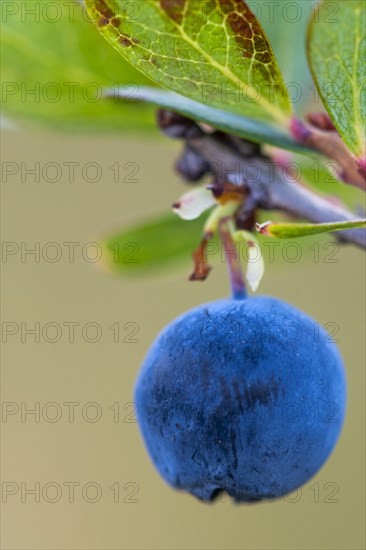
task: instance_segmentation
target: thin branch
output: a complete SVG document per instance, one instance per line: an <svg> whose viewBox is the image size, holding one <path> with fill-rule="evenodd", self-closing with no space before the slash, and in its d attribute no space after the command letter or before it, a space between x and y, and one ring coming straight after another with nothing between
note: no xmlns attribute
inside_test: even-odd
<svg viewBox="0 0 366 550"><path fill-rule="evenodd" d="M228 219L222 218L219 223L219 234L224 247L227 264L231 284L232 298L238 300L243 299L247 296L246 291L246 287L236 246L232 238L228 225Z"/></svg>
<svg viewBox="0 0 366 550"><path fill-rule="evenodd" d="M353 220L356 216L344 207L335 204L287 178L285 174L277 169L269 158L258 155L246 157L236 151L223 140L213 135L203 135L186 139L188 145L201 156L213 172L222 180L226 180L232 185L245 188L258 207L265 210L279 210L284 211L298 218L306 219L315 223L320 223ZM366 229L353 229L334 234L341 241L355 244L366 249Z"/></svg>
<svg viewBox="0 0 366 550"><path fill-rule="evenodd" d="M206 280L212 268L208 265L207 258L207 246L209 239L209 235L204 235L198 247L194 252L192 256L194 263L194 269L192 273L189 278L190 281L202 281Z"/></svg>
<svg viewBox="0 0 366 550"><path fill-rule="evenodd" d="M314 124L318 124L320 120L315 120L311 116L307 117L312 121L313 125L307 125L294 117L291 128L294 138L300 143L317 151L323 155L335 161L338 167L338 178L345 182L366 191L366 174L362 162L357 160L350 152L337 132L323 126L323 129L316 128ZM324 118L321 122L324 122Z"/></svg>

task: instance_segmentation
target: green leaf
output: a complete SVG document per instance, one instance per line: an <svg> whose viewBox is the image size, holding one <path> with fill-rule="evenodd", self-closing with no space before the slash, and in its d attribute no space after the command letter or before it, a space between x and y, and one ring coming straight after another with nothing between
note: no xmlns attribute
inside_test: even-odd
<svg viewBox="0 0 366 550"><path fill-rule="evenodd" d="M216 128L221 130L258 143L266 143L281 148L305 154L314 154L314 151L305 147L292 139L290 135L275 125L271 125L264 122L248 118L208 106L175 93L151 87L140 87L138 91L134 94L133 100L149 102L161 107L167 108L193 119L207 123ZM110 97L116 99L119 97L124 100L128 99L128 94L118 88L107 93Z"/></svg>
<svg viewBox="0 0 366 550"><path fill-rule="evenodd" d="M121 274L143 274L153 268L160 268L183 259L189 260L199 241L205 221L199 219L187 222L182 220L174 214L169 214L146 222L139 226L118 231L113 234L104 236L100 241L103 253L101 263L108 271Z"/></svg>
<svg viewBox="0 0 366 550"><path fill-rule="evenodd" d="M298 117L303 117L309 108L309 103L313 95L313 83L306 57L305 42L309 16L317 0L309 0L301 2L258 0L246 0L249 6L260 21L271 44L280 67L291 98Z"/></svg>
<svg viewBox="0 0 366 550"><path fill-rule="evenodd" d="M362 228L366 227L366 219L358 220L330 223L314 224L280 223L266 222L262 224L257 224L256 229L261 233L266 236L285 239L303 237L311 235L338 231L356 228Z"/></svg>
<svg viewBox="0 0 366 550"><path fill-rule="evenodd" d="M308 58L310 66L317 88L326 108L336 127L350 151L358 158L363 158L365 151L366 108L366 29L365 6L364 0L322 0L314 12L311 18L308 31Z"/></svg>
<svg viewBox="0 0 366 550"><path fill-rule="evenodd" d="M292 111L287 92L271 46L258 22L243 0L212 0L205 2L196 0L85 0L90 16L107 41L134 66L163 86L197 101L243 115L268 120L282 124L287 124Z"/></svg>
<svg viewBox="0 0 366 550"><path fill-rule="evenodd" d="M1 34L2 50L2 111L8 118L23 119L69 130L94 130L98 131L124 129L154 128L155 124L153 109L146 105L134 110L127 104L114 104L103 99L103 89L118 84L132 97L139 84L151 82L117 54L97 33L81 3L72 1L46 3L29 0L27 2L1 1L2 30Z"/></svg>

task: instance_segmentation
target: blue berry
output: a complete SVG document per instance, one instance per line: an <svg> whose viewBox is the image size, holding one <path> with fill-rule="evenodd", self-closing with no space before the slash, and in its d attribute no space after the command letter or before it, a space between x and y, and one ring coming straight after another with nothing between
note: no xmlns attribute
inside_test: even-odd
<svg viewBox="0 0 366 550"><path fill-rule="evenodd" d="M243 300L222 300L202 305L182 315L163 330L148 353L136 384L135 399L139 424L147 449L156 467L164 479L175 488L186 491L205 501L212 500L221 491L226 491L236 502L250 502L283 496L304 484L321 468L334 448L340 433L345 412L346 392L345 374L340 355L329 335L313 320L297 309L279 300L266 297L256 297Z"/></svg>

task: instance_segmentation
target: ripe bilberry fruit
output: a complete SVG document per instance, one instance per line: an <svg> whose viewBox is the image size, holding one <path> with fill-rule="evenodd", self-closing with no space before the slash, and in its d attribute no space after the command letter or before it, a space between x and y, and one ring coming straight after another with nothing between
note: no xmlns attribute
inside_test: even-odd
<svg viewBox="0 0 366 550"><path fill-rule="evenodd" d="M277 299L265 297L257 297L241 300L222 300L202 305L184 314L164 329L148 353L136 384L135 395L139 424L146 446L155 465L165 480L175 488L186 491L203 500L212 500L222 489L239 502L250 502L281 496L304 484L321 468L334 448L341 430L345 409L346 392L345 375L340 355L329 335L304 313Z"/></svg>

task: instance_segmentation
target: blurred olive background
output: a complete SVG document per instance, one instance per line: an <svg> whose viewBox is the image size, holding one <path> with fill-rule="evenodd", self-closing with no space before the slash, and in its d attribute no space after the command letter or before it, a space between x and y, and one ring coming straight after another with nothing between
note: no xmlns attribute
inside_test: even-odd
<svg viewBox="0 0 366 550"><path fill-rule="evenodd" d="M321 323L334 323L340 328L336 335L347 367L349 401L347 418L339 444L327 464L309 484L286 500L239 507L228 501L207 505L169 488L158 476L148 458L133 419L133 385L143 357L157 332L179 314L198 303L228 295L228 284L225 265L215 261L215 268L206 284L186 282L191 262L145 278L120 279L96 269L80 255L83 244L93 241L100 231L164 211L184 188L171 167L180 146L165 139L121 139L117 137L82 137L8 130L3 135L3 162L25 163L29 168L37 161L42 166L52 161L63 167L68 162L97 162L104 173L100 182L90 183L78 175L72 184L66 169L58 183L36 182L29 175L22 184L20 172L2 183L2 242L27 243L29 250L37 241L48 259L54 252L43 245L58 242L64 254L55 264L42 258L37 264L31 255L22 259L20 253L3 260L2 322L26 323L27 328L39 324L76 322L74 343L70 343L66 326L58 343L47 342L57 334L50 329L38 344L30 334L21 343L21 332L9 337L2 351L2 401L33 409L38 402L41 410L39 422L31 415L2 416L2 484L13 481L20 489L2 505L2 545L10 549L197 549L364 548L365 460L364 388L365 336L364 253L354 248L341 248L333 257L337 263L324 263L331 250L323 250L324 241L320 241L320 263L304 246L302 262L282 262L281 246L273 264L268 264L261 292L279 297L306 311ZM115 182L108 167L116 163L136 162L139 168L138 183ZM92 344L82 339L81 328L91 322L98 324L102 332L100 340ZM21 490L21 482L29 489L40 483L40 501ZM81 243L75 247L75 262L71 263L64 242ZM120 324L120 343L115 343L111 325ZM122 342L132 331L125 324L133 323L135 343ZM76 403L74 421L70 423L67 403ZM69 482L76 482L74 502L69 498ZM102 492L97 503L87 502L97 498L96 487ZM101 419L91 422L99 410ZM86 337L96 338L91 328Z"/></svg>

